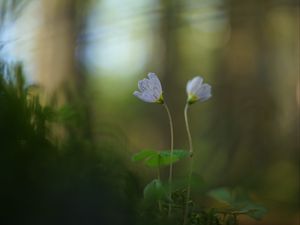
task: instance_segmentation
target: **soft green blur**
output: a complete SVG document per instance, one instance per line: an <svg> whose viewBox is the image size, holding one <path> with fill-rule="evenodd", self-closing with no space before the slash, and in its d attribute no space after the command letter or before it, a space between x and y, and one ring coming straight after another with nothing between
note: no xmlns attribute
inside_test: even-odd
<svg viewBox="0 0 300 225"><path fill-rule="evenodd" d="M131 161L131 155L142 149L166 150L170 148L170 136L167 114L160 105L144 103L131 94L137 89L137 82L151 72L155 72L161 80L165 98L174 120L175 136L175 148L188 149L188 144L183 115L184 105L187 98L185 88L187 81L197 75L201 75L212 87L213 98L203 103L197 103L191 106L189 115L195 151L195 171L202 176L210 187L228 186L246 188L256 200L268 208L268 214L260 224L296 225L299 221L299 114L300 100L299 61L299 2L295 0L279 1L273 0L198 0L185 1L181 0L98 0L83 1L77 0L61 0L25 1L19 1L0 0L0 59L4 62L21 61L29 83L39 85L41 103L56 108L71 105L83 115L76 134L104 147L99 147L108 155L110 143L115 143L113 157L122 161L121 169L134 174L141 184L147 184L157 173ZM50 142L60 144L72 137L73 128L78 125L64 125L49 126L51 135ZM175 164L175 178L187 175L187 161ZM259 224L242 217L241 224ZM165 179L168 175L168 169L162 171ZM118 179L118 174L112 173L113 178Z"/></svg>

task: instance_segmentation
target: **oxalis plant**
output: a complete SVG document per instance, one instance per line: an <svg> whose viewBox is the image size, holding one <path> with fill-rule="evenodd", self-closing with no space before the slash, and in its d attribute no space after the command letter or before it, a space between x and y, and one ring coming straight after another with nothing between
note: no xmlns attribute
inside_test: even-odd
<svg viewBox="0 0 300 225"><path fill-rule="evenodd" d="M203 102L211 98L211 86L203 82L202 76L197 76L187 82L186 89L187 95L187 99L184 111L184 116L189 146L189 150L178 149L174 149L173 123L170 111L164 98L161 82L155 73L149 73L148 77L138 82L139 91L136 91L132 94L144 102L151 103L156 103L163 106L168 116L170 127L170 150L164 150L160 151L145 149L135 154L132 158L133 161L143 161L148 167L157 169L157 177L144 187L144 198L147 202L156 203L159 215L162 219L161 223L165 224L165 217L170 224L197 225L234 225L238 224L237 216L242 215L247 215L257 220L261 219L266 212L265 208L253 202L245 191L239 188L232 188L221 187L214 189L207 189L206 195L213 199L217 202L222 203L220 207L210 208L199 206L192 201L191 196L191 186L196 183L193 177L194 154L195 155L189 123L188 112L191 105L197 102ZM179 180L173 180L173 165L180 160L188 157L188 170L187 179ZM167 183L161 179L161 168L169 165L169 175Z"/></svg>

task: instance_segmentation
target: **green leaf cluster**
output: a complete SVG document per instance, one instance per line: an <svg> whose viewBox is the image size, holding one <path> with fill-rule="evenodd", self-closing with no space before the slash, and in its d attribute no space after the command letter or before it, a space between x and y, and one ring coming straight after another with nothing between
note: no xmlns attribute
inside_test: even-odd
<svg viewBox="0 0 300 225"><path fill-rule="evenodd" d="M267 210L262 206L258 204L253 202L250 198L248 194L244 191L242 189L238 188L231 190L229 188L223 187L212 190L208 193L210 197L211 197L220 202L226 203L227 207L227 208L222 211L221 213L226 214L237 216L238 215L246 215L256 220L260 220L266 214Z"/></svg>
<svg viewBox="0 0 300 225"><path fill-rule="evenodd" d="M178 161L181 159L185 158L189 155L188 151L179 149L175 149L177 150L173 150L173 153L171 157L171 151L169 150L158 151L152 150L142 150L134 155L131 159L135 162L141 161L144 161L145 165L149 167L156 168L163 166L169 165Z"/></svg>

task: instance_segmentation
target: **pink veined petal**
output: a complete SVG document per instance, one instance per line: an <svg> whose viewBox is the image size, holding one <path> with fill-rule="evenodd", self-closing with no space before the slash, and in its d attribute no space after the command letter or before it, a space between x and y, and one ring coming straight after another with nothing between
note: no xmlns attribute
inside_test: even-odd
<svg viewBox="0 0 300 225"><path fill-rule="evenodd" d="M137 97L143 101L145 102L152 103L156 101L155 97L148 92L149 91L141 92L136 91L132 94Z"/></svg>
<svg viewBox="0 0 300 225"><path fill-rule="evenodd" d="M161 83L159 79L155 73L148 73L148 76L153 85L153 87L157 87L156 88L160 93L162 92L162 88Z"/></svg>
<svg viewBox="0 0 300 225"><path fill-rule="evenodd" d="M146 91L150 89L151 89L151 84L148 82L151 82L147 79L142 79L144 80L140 80L138 83L138 88L139 88L141 92Z"/></svg>
<svg viewBox="0 0 300 225"><path fill-rule="evenodd" d="M149 73L148 76L149 79L145 78L142 80L138 81L138 85L139 91L135 91L133 94L140 99L146 102L156 102L160 100L162 93L162 89L161 84L159 79L156 75L155 73Z"/></svg>
<svg viewBox="0 0 300 225"><path fill-rule="evenodd" d="M153 94L151 91L145 91L147 92L143 92L142 95L144 101L149 102L156 102L157 100L157 99Z"/></svg>
<svg viewBox="0 0 300 225"><path fill-rule="evenodd" d="M154 87L153 87L152 91L151 89L152 93L157 100L159 99L162 93L156 86Z"/></svg>
<svg viewBox="0 0 300 225"><path fill-rule="evenodd" d="M158 100L161 97L162 93L162 87L159 79L156 75L155 73L150 73L148 74L150 85L151 85L151 89L155 98Z"/></svg>
<svg viewBox="0 0 300 225"><path fill-rule="evenodd" d="M147 89L145 88L144 81L143 80L139 80L138 83L138 87L140 91L144 91Z"/></svg>

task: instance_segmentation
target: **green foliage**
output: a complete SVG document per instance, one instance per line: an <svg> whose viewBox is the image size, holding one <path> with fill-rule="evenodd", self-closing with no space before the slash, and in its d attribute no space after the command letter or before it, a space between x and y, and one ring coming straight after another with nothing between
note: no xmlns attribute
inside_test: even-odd
<svg viewBox="0 0 300 225"><path fill-rule="evenodd" d="M75 119L76 119L77 115L76 112L72 106L68 105L65 105L63 106L57 110L56 116L56 120L63 123L67 121L71 121Z"/></svg>
<svg viewBox="0 0 300 225"><path fill-rule="evenodd" d="M133 161L135 162L145 160L148 158L153 156L157 154L157 151L151 150L141 150L141 151L135 154L132 158Z"/></svg>
<svg viewBox="0 0 300 225"><path fill-rule="evenodd" d="M167 197L167 192L163 185L161 181L157 179L155 179L150 182L150 183L145 186L144 191L144 199L148 201L155 201L163 199Z"/></svg>
<svg viewBox="0 0 300 225"><path fill-rule="evenodd" d="M209 192L209 196L210 196L215 199L222 202L226 203L230 205L233 201L232 195L230 191L228 190L230 189L224 188L219 188L217 189L212 190Z"/></svg>
<svg viewBox="0 0 300 225"><path fill-rule="evenodd" d="M172 183L171 188L172 192L174 192L186 189L187 185L190 184L191 189L196 192L198 192L206 188L206 185L202 177L197 174L193 173L190 178L188 177L184 177L174 178ZM163 184L166 190L169 190L169 183L167 182Z"/></svg>
<svg viewBox="0 0 300 225"><path fill-rule="evenodd" d="M191 201L188 207L189 216L188 225L217 225L221 224L226 225L237 225L238 223L237 216L242 215L246 215L257 220L261 219L266 212L265 208L253 202L243 190L237 188L233 190L226 188L219 188L209 191L208 195L216 200L226 204L228 208L222 209L214 209L207 211L197 209L196 205ZM165 210L155 212L164 215L167 211L167 204L172 203L174 214L178 214L181 215L184 211L186 203L186 188L189 183L192 189L199 190L207 188L202 178L197 175L193 174L190 178L186 177L179 179L175 179L174 178L170 189L169 182L162 182L161 180L157 179L152 180L144 189L144 198L147 202L156 203L159 201L164 204ZM171 162L170 157L170 151L141 150L131 158L135 162L143 161L147 166L157 168L164 165L168 165L188 156L188 152L184 150L174 150L173 159ZM168 194L171 189L172 199L168 199ZM175 219L176 215L174 218L173 224L177 224L179 218ZM217 214L223 214L222 220ZM158 221L162 221L162 217L161 219Z"/></svg>
<svg viewBox="0 0 300 225"><path fill-rule="evenodd" d="M224 219L225 225L237 225L238 224L236 216L229 214L231 215L226 216Z"/></svg>
<svg viewBox="0 0 300 225"><path fill-rule="evenodd" d="M260 220L266 214L267 210L262 206L257 204L252 201L247 193L242 190L243 189L238 188L231 190L227 188L223 187L224 188L219 188L212 190L208 193L211 197L218 201L225 203L228 207L222 213L233 215L246 215L256 220Z"/></svg>
<svg viewBox="0 0 300 225"><path fill-rule="evenodd" d="M208 212L204 211L199 212L195 212L191 213L189 223L189 225L220 225L220 223L218 218L216 215L214 210L209 210Z"/></svg>
<svg viewBox="0 0 300 225"><path fill-rule="evenodd" d="M145 165L155 168L162 166L170 165L171 163L175 163L181 159L185 158L189 155L187 151L178 149L177 149L173 151L172 160L171 157L171 152L168 150L161 151L149 150L143 150L135 154L131 159L135 162L140 161L144 161Z"/></svg>
<svg viewBox="0 0 300 225"><path fill-rule="evenodd" d="M155 179L145 186L144 191L144 198L149 200L151 198L155 200L163 199L169 201L171 200L167 198L167 194L170 190L170 186L169 182L164 182L160 180L156 179ZM171 192L174 193L182 191L180 190L185 190L189 182L189 178L187 177L183 177L185 178L177 178L173 179L171 187ZM193 174L190 180L190 184L193 190L201 190L204 186L205 188L205 184L202 178L197 175Z"/></svg>
<svg viewBox="0 0 300 225"><path fill-rule="evenodd" d="M1 184L0 189L1 209L0 224L24 225L53 224L87 224L91 225L102 224L120 224L134 224L135 208L138 200L137 196L139 184L135 177L124 165L122 160L115 152L126 147L115 141L110 143L101 141L95 143L91 137L81 136L79 132L73 134L70 138L65 140L58 147L50 137L51 126L54 123L64 127L68 133L68 127L64 126L66 121L73 123L73 118L78 112L72 107L65 107L57 109L50 105L46 107L40 103L36 85L27 86L21 65L15 65L7 66L0 63L0 141L1 145L0 152L0 170ZM75 126L79 130L85 132L83 127Z"/></svg>

